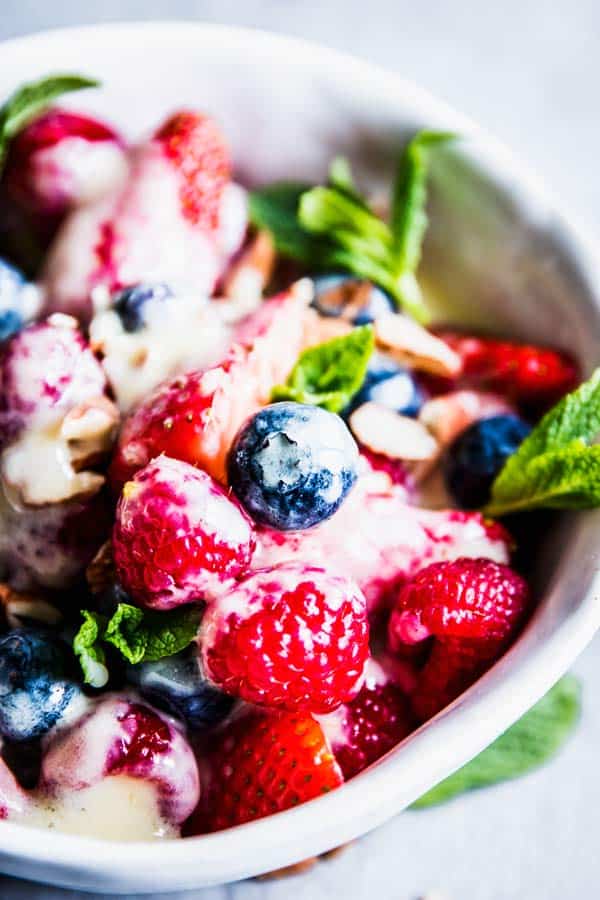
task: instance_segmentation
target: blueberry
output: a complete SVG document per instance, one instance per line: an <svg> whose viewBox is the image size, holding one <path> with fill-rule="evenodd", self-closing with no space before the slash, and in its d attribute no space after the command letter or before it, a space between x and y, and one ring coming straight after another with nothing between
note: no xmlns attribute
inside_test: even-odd
<svg viewBox="0 0 600 900"><path fill-rule="evenodd" d="M312 304L322 316L346 318L355 325L367 324L384 315L395 311L395 305L389 296L380 288L365 280L343 274L318 275L314 280L315 296Z"/></svg>
<svg viewBox="0 0 600 900"><path fill-rule="evenodd" d="M62 645L50 635L38 629L15 629L0 637L0 734L11 741L26 741L40 737L56 724L79 692L79 687L67 677L67 657Z"/></svg>
<svg viewBox="0 0 600 900"><path fill-rule="evenodd" d="M530 426L516 415L502 414L475 422L466 429L455 439L446 452L443 465L446 486L458 505L467 509L481 508L489 499L491 485L506 460L519 446L530 431Z"/></svg>
<svg viewBox="0 0 600 900"><path fill-rule="evenodd" d="M26 283L25 278L19 270L0 257L0 340L4 340L21 329L24 323L22 308L22 293Z"/></svg>
<svg viewBox="0 0 600 900"><path fill-rule="evenodd" d="M123 289L113 297L113 307L119 316L126 332L139 332L145 326L145 306L150 302L161 303L174 296L169 286L163 283L146 284L142 283Z"/></svg>
<svg viewBox="0 0 600 900"><path fill-rule="evenodd" d="M416 382L411 372L398 364L389 357L376 353L371 358L365 379L360 390L354 397L349 407L344 412L345 416L363 404L370 401L375 402L405 416L417 416L425 400L424 392Z"/></svg>
<svg viewBox="0 0 600 900"><path fill-rule="evenodd" d="M128 679L137 686L141 694L155 705L180 718L193 730L201 730L216 724L226 717L233 706L234 698L227 696L210 684L202 673L197 648L193 645L183 651L157 661L144 663L128 667Z"/></svg>
<svg viewBox="0 0 600 900"><path fill-rule="evenodd" d="M333 515L356 481L358 464L357 447L341 417L315 406L289 402L281 402L265 407L244 425L234 441L228 459L229 482L234 492L247 511L257 522L282 531L308 529Z"/></svg>

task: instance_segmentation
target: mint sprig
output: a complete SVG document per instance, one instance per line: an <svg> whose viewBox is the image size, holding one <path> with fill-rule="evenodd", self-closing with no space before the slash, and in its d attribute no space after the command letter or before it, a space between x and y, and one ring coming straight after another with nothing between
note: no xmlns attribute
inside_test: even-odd
<svg viewBox="0 0 600 900"><path fill-rule="evenodd" d="M360 388L364 380L368 363L374 347L374 337L372 325L365 325L354 329L348 334L310 348L301 354L286 383L275 387L272 393L272 401L289 400L316 405L335 413L339 412L348 405L353 396Z"/></svg>
<svg viewBox="0 0 600 900"><path fill-rule="evenodd" d="M372 211L357 189L348 162L339 156L331 165L328 184L308 189L296 184L278 184L253 192L250 199L250 216L255 226L271 230L278 251L316 269L340 269L376 283L386 290L404 310L420 321L426 321L428 317L416 276L427 220L425 209L427 196L426 185L431 151L453 139L453 135L443 132L421 131L407 144L399 160L391 205L391 224L387 224Z"/></svg>
<svg viewBox="0 0 600 900"><path fill-rule="evenodd" d="M0 172L2 167L10 141L14 138L19 131L48 107L55 99L64 94L100 85L97 80L74 74L60 74L45 77L36 81L22 85L10 96L0 108Z"/></svg>
<svg viewBox="0 0 600 900"><path fill-rule="evenodd" d="M142 662L153 661L175 654L189 645L197 635L201 614L198 607L188 606L164 612L149 611L121 602L110 618L87 610L82 610L83 622L73 642L73 648L80 661L84 676L84 681L96 687L102 687L108 679L108 672L103 644L109 644L116 648L127 661L134 665Z"/></svg>
<svg viewBox="0 0 600 900"><path fill-rule="evenodd" d="M591 443L600 432L600 367L590 379L564 398L546 414L505 464L492 485L491 498L484 510L485 514L493 517L536 508L577 509L592 508L600 505L600 446Z"/></svg>
<svg viewBox="0 0 600 900"><path fill-rule="evenodd" d="M440 804L468 791L479 789L521 776L545 764L556 755L573 732L579 720L581 705L581 689L579 681L571 674L561 679L552 690L518 721L477 757L428 792L413 804L412 809L421 809Z"/></svg>

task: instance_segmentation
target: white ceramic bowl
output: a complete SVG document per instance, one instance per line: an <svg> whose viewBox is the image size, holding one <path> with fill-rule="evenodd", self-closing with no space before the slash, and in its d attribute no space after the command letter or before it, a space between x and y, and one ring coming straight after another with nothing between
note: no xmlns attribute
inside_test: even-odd
<svg viewBox="0 0 600 900"><path fill-rule="evenodd" d="M432 295L452 299L455 317L570 347L588 370L600 360L600 256L538 186L534 177L474 125L408 82L372 66L315 46L260 32L187 23L113 25L47 33L4 43L0 49L0 97L21 82L54 70L75 70L102 78L104 89L76 99L73 105L103 113L133 135L150 128L167 110L190 103L217 115L232 142L239 173L251 181L291 177L321 178L335 152L349 155L362 178L386 184L400 141L420 126L452 129L466 138L457 151L440 159L433 172L432 221L422 271ZM451 706L372 768L339 790L293 810L219 834L163 844L119 844L32 830L8 823L0 824L0 871L78 889L132 893L181 889L235 880L298 861L355 838L382 823L481 750L537 700L567 668L600 624L597 538L600 515L588 513L562 520L549 535L535 578L541 604L533 620L513 649L482 679Z"/></svg>

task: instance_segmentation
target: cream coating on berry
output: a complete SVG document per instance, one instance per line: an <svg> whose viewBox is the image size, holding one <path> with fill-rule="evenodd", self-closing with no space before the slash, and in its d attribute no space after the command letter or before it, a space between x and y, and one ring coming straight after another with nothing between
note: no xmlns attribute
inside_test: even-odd
<svg viewBox="0 0 600 900"><path fill-rule="evenodd" d="M199 643L205 671L219 688L252 703L272 707L323 713L332 710L355 695L360 688L368 655L368 627L364 597L354 583L341 575L334 575L320 567L291 562L269 569L264 569L241 581L234 589L211 604L204 615L199 636Z"/></svg>
<svg viewBox="0 0 600 900"><path fill-rule="evenodd" d="M101 355L102 365L121 410L127 412L161 384L166 379L178 373L213 366L225 355L231 341L231 326L225 319L225 314L231 310L198 293L169 297L158 303L149 302L144 312L144 326L138 331L126 331L118 313L105 302L109 299L107 292L97 289L92 298L96 311L90 325L90 340L94 350Z"/></svg>
<svg viewBox="0 0 600 900"><path fill-rule="evenodd" d="M509 559L510 536L498 525L488 525L478 513L465 513L453 510L431 511L408 505L405 489L393 485L383 472L366 472L360 477L346 501L332 518L310 531L290 533L259 529L257 533L258 544L252 568L267 568L288 560L309 560L313 564L326 566L329 571L344 574L354 579L366 596L370 613L380 607L394 586L431 562L452 559L462 556L485 557L504 563Z"/></svg>
<svg viewBox="0 0 600 900"><path fill-rule="evenodd" d="M198 769L193 752L175 720L132 698L120 695L103 698L92 711L72 729L60 734L49 744L42 763L41 792L53 797L84 790L99 784L104 779L122 775L142 780L154 788L161 815L172 825L181 825L197 805L200 794Z"/></svg>
<svg viewBox="0 0 600 900"><path fill-rule="evenodd" d="M249 519L236 503L204 472L188 464L163 455L154 460L125 485L118 507L113 535L113 553L121 583L139 604L158 609L168 609L181 604L216 597L233 585L235 581L249 566L254 548L253 529Z"/></svg>

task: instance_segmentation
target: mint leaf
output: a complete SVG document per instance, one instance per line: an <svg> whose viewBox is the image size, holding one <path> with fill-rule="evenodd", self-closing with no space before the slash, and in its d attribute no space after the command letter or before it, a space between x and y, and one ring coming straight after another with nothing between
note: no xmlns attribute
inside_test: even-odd
<svg viewBox="0 0 600 900"><path fill-rule="evenodd" d="M277 184L252 193L250 199L250 217L254 224L272 232L279 253L299 260L314 269L342 269L362 278L375 282L387 291L404 310L420 321L426 321L428 317L416 276L427 219L425 212L427 171L431 152L435 146L448 142L452 136L444 132L423 131L417 134L404 150L399 164L392 205L392 227L375 215L357 189L347 160L340 156L332 161L327 186L308 187L296 184Z"/></svg>
<svg viewBox="0 0 600 900"><path fill-rule="evenodd" d="M42 112L58 97L66 93L97 86L100 82L83 76L68 74L60 74L43 78L37 81L25 84L16 90L0 108L0 170L10 141L20 130Z"/></svg>
<svg viewBox="0 0 600 900"><path fill-rule="evenodd" d="M455 135L451 133L425 130L418 133L406 146L400 158L394 187L391 218L396 266L402 272L415 273L420 260L421 249L428 221L426 213L427 181L431 149L454 141Z"/></svg>
<svg viewBox="0 0 600 900"><path fill-rule="evenodd" d="M579 681L573 675L567 675L558 682L545 697L541 700L518 721L477 757L429 791L412 805L412 809L421 809L440 804L468 791L482 788L523 775L543 765L556 755L573 732L579 719L581 704L581 689Z"/></svg>
<svg viewBox="0 0 600 900"><path fill-rule="evenodd" d="M542 507L582 509L600 505L600 446L590 444L600 431L600 368L593 373L590 379L564 398L546 414L512 456L508 459L492 485L491 498L484 511L487 515L498 516L513 512Z"/></svg>
<svg viewBox="0 0 600 900"><path fill-rule="evenodd" d="M308 349L301 354L285 385L276 386L272 393L272 400L287 400L316 405L335 413L341 411L360 388L364 380L369 359L374 348L374 337L372 325L366 325L353 329L349 334Z"/></svg>
<svg viewBox="0 0 600 900"><path fill-rule="evenodd" d="M79 659L84 675L84 681L95 687L105 686L109 676L102 642L110 644L116 648L126 660L132 664L156 660L175 654L189 645L197 635L201 614L199 607L187 606L164 612L147 611L126 603L120 603L110 618L88 610L81 611L84 620L73 642L73 649Z"/></svg>
<svg viewBox="0 0 600 900"><path fill-rule="evenodd" d="M84 620L73 641L73 651L78 658L83 672L85 683L97 688L105 687L110 674L105 664L105 655L101 645L101 641L104 633L106 618L97 613L83 610L82 615Z"/></svg>
<svg viewBox="0 0 600 900"><path fill-rule="evenodd" d="M144 610L126 603L120 603L106 626L104 640L116 647L130 663L135 664L146 661L153 661L175 654L189 645L197 635L200 619L200 610L196 607L187 606L164 612L157 612Z"/></svg>
<svg viewBox="0 0 600 900"><path fill-rule="evenodd" d="M267 230L272 234L277 251L282 255L296 259L310 266L316 265L321 253L318 242L303 229L298 220L298 208L301 196L309 188L307 184L279 182L251 192L249 198L249 219L255 227Z"/></svg>

